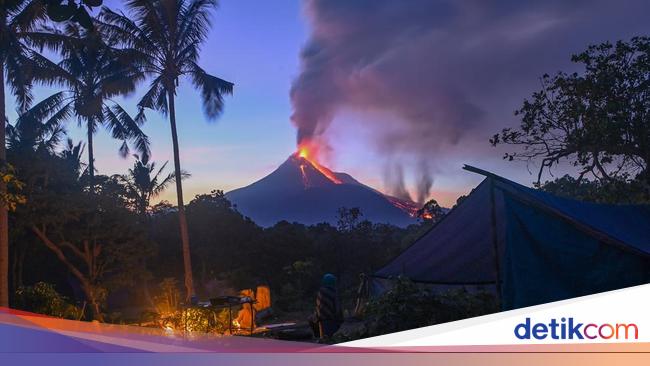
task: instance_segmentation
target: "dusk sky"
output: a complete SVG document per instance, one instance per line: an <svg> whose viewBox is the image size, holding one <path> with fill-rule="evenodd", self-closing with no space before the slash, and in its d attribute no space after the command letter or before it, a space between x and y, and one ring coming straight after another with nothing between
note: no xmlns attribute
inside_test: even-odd
<svg viewBox="0 0 650 366"><path fill-rule="evenodd" d="M503 150L490 147L487 139L502 128L518 123L512 113L539 85L539 76L560 70L573 71L569 56L586 48L588 44L649 34L650 1L432 1L428 0L398 1L380 0L286 1L223 0L214 17L214 26L203 49L201 64L208 72L235 83L234 95L226 98L225 113L215 122L208 122L201 111L200 98L189 82L181 83L177 104L182 167L193 176L184 182L186 200L214 189L228 190L244 186L268 174L296 150L296 128L329 149L321 162L336 171L342 171L375 188L395 194L401 184L398 172L404 172L404 186L414 199L424 171L433 183L430 195L446 206L452 206L458 195L467 193L482 178L460 169L466 163L487 169L528 185L535 179L523 164L502 161ZM120 142L114 140L102 129L96 136L96 166L102 174L124 173L134 161L118 157ZM152 141L153 160L162 163L173 158L168 120L151 110L144 129ZM73 120L68 126L69 134L76 142L85 136ZM123 105L135 115L139 94L126 98ZM15 120L13 99L8 98L9 121ZM172 187L160 198L175 201ZM38 88L37 100L49 92ZM112 7L121 2L104 2Z"/></svg>

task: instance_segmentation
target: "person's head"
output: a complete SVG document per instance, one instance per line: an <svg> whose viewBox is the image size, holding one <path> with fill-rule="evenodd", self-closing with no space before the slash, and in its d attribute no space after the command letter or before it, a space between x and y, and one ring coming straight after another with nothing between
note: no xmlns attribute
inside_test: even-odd
<svg viewBox="0 0 650 366"><path fill-rule="evenodd" d="M328 273L324 275L321 282L322 286L333 287L337 286L336 285L336 276L330 273Z"/></svg>

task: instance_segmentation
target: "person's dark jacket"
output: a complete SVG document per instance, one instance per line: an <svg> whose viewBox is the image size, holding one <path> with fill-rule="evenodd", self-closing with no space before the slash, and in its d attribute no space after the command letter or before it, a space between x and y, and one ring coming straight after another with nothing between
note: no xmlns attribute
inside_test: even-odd
<svg viewBox="0 0 650 366"><path fill-rule="evenodd" d="M336 289L329 286L321 286L318 292L316 302L316 316L318 321L329 320L331 321L342 322L343 318L342 309Z"/></svg>

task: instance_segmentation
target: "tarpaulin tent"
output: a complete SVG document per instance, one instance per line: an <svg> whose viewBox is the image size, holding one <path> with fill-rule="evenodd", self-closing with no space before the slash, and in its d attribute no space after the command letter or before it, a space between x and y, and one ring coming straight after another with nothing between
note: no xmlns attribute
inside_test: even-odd
<svg viewBox="0 0 650 366"><path fill-rule="evenodd" d="M416 282L438 285L478 285L491 286L499 295L502 309L511 309L621 288L650 282L650 207L639 205L610 205L582 202L555 196L545 192L529 188L482 170L466 166L465 169L484 175L486 179L440 221L404 252L374 274L374 278L389 278L403 275Z"/></svg>

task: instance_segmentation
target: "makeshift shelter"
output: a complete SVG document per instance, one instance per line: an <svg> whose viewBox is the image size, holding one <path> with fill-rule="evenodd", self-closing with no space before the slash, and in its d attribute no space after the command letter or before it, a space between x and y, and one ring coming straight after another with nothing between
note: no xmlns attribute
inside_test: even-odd
<svg viewBox="0 0 650 366"><path fill-rule="evenodd" d="M375 279L384 279L403 275L416 282L445 286L462 286L477 285L490 287L497 292L502 309L517 308L642 284L650 282L650 207L638 205L610 205L582 202L559 197L542 191L529 188L482 170L466 166L467 170L487 176L469 195L409 248L373 275Z"/></svg>

